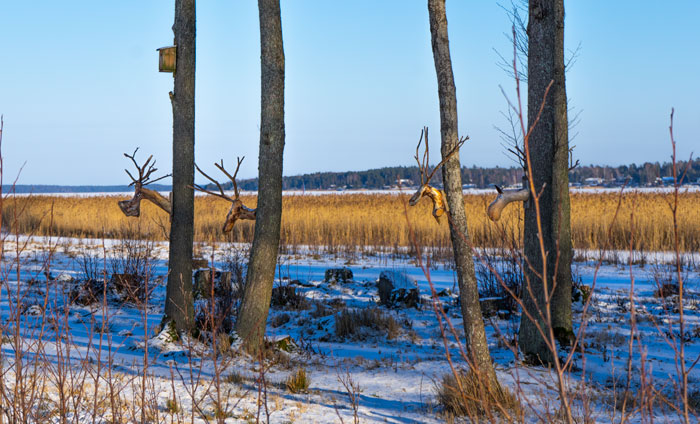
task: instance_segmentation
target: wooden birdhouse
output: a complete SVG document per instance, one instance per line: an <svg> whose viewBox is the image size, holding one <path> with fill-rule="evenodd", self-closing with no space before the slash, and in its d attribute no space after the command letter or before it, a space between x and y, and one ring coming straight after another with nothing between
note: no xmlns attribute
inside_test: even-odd
<svg viewBox="0 0 700 424"><path fill-rule="evenodd" d="M162 47L156 50L159 52L159 72L175 72L176 66L176 46L170 46L166 47Z"/></svg>

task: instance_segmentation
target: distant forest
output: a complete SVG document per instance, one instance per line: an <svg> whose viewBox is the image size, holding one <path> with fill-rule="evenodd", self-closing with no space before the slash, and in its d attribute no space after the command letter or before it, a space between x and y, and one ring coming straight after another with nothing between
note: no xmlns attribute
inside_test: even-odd
<svg viewBox="0 0 700 424"><path fill-rule="evenodd" d="M283 177L283 188L287 190L306 190L348 188L380 189L396 186L398 179L411 181L403 181L402 185L407 186L420 184L420 176L418 168L414 167L389 167L364 171L332 172L322 172L297 176ZM578 166L569 172L570 182L583 184L587 178L602 178L606 185L617 185L629 178L628 186L654 186L658 178L673 176L671 163L660 164L659 162L640 165L602 166ZM494 184L505 186L519 184L524 173L520 167L500 168L462 167L462 184L472 184L478 188L490 187ZM700 177L700 159L695 159L688 169L684 182L696 183ZM238 185L245 190L257 190L257 179L241 180ZM443 180L439 169L433 179L434 185L439 186ZM687 161L676 163L679 174L685 169Z"/></svg>
<svg viewBox="0 0 700 424"><path fill-rule="evenodd" d="M117 185L105 186L89 185L73 186L65 185L28 185L18 184L14 186L8 185L2 185L2 193L15 192L19 194L28 194L53 193L57 194L84 193L104 193L127 192L133 192L134 187L126 185ZM155 184L147 186L155 191L171 191L171 185Z"/></svg>
<svg viewBox="0 0 700 424"><path fill-rule="evenodd" d="M383 189L397 186L397 180L401 178L403 187L414 186L420 184L420 175L417 167L390 167L361 171L333 172L321 172L296 176L283 177L283 186L284 190L353 189ZM602 166L590 165L577 167L569 172L570 182L583 184L587 178L600 178L604 180L604 185L615 186L628 179L628 186L649 186L657 184L657 178L673 177L672 166L669 162L661 164L656 162L640 165ZM500 168L462 167L462 184L472 184L478 188L491 187L495 184L505 186L519 184L523 173L520 167ZM16 193L83 193L106 192L128 192L134 189L125 185L104 186L16 185ZM700 158L696 158L689 166L684 182L695 183L700 182ZM257 190L257 178L238 181L239 188L248 191ZM161 191L170 191L170 185L156 184L150 188ZM439 186L442 180L439 169L433 179L434 185ZM677 164L679 175L686 168L687 160ZM229 182L222 185L229 190L233 185ZM8 193L12 187L4 186L2 191ZM209 185L212 189L216 190L215 186Z"/></svg>

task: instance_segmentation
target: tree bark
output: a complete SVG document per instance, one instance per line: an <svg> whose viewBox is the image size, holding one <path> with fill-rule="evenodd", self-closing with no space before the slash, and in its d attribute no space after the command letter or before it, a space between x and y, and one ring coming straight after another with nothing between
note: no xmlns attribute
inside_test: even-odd
<svg viewBox="0 0 700 424"><path fill-rule="evenodd" d="M261 45L261 121L259 155L259 177L258 200L254 238L247 270L246 284L242 302L236 324L236 331L243 341L244 348L251 353L256 353L262 345L269 308L279 246L282 202L282 172L285 137L284 114L284 90L285 62L283 46L280 7L280 0L258 0L259 10Z"/></svg>
<svg viewBox="0 0 700 424"><path fill-rule="evenodd" d="M445 163L442 174L445 193L447 198L451 240L453 248L458 279L467 351L473 366L483 380L489 382L492 388L498 387L495 373L488 347L481 310L472 254L469 241L461 178L459 152L457 152ZM450 54L445 5L445 0L428 0L428 5L433 54L437 76L440 107L441 135L441 151L444 158L458 142L457 101Z"/></svg>
<svg viewBox="0 0 700 424"><path fill-rule="evenodd" d="M529 147L532 173L531 177L536 193L540 193L541 242L535 207L531 204L525 210L524 239L524 253L530 264L526 269L526 280L531 286L531 292L524 287L523 300L526 308L546 332L551 327L555 337L561 344L570 342L572 338L571 291L571 265L572 255L568 166L568 127L564 53L564 9L563 0L529 0L528 43L528 128L535 122L548 85L553 82L545 100L540 118L529 137ZM548 349L534 322L523 316L519 333L520 348L525 355L536 362L552 363L554 353ZM552 293L549 300L550 312L547 312L546 293ZM544 244L545 256L543 260L540 242Z"/></svg>
<svg viewBox="0 0 700 424"><path fill-rule="evenodd" d="M175 0L175 21L173 27L177 49L176 68L174 75L174 90L171 94L173 113L173 174L172 207L169 258L169 271L166 292L165 321L172 320L179 331L190 331L193 327L192 265L194 209L194 196L192 186L194 182L195 94L195 49L196 27L195 0Z"/></svg>

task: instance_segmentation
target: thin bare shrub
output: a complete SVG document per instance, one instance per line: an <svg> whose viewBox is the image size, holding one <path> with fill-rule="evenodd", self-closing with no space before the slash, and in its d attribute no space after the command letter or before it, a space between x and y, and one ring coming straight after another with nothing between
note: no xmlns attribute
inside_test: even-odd
<svg viewBox="0 0 700 424"><path fill-rule="evenodd" d="M224 249L223 270L230 273L231 277L231 286L233 291L232 295L234 299L240 299L242 296L245 282L248 256L249 253L247 248L239 246L233 243L226 243Z"/></svg>
<svg viewBox="0 0 700 424"><path fill-rule="evenodd" d="M362 390L358 382L352 378L350 371L346 369L344 374L338 373L337 378L344 389L347 396L353 412L353 424L360 424L359 413L360 397ZM344 421L336 407L336 412L342 424Z"/></svg>
<svg viewBox="0 0 700 424"><path fill-rule="evenodd" d="M521 296L522 287L524 283L523 262L522 252L515 238L511 236L503 246L485 249L481 255L481 260L475 263L475 272L479 285L480 298L492 298L500 311L507 311L508 315L518 313L520 306L517 301ZM496 313L498 311L486 311L482 304L482 313L487 315Z"/></svg>
<svg viewBox="0 0 700 424"><path fill-rule="evenodd" d="M149 281L153 274L154 244L152 240L129 239L128 237L134 229L123 229L122 237L118 239L117 244L110 257L109 262L112 273L110 280L110 289L117 293L122 301L129 302L133 304L140 305L147 302L158 281Z"/></svg>
<svg viewBox="0 0 700 424"><path fill-rule="evenodd" d="M281 284L272 288L271 306L288 310L301 310L310 309L311 305L302 292L298 292L294 286L287 284Z"/></svg>

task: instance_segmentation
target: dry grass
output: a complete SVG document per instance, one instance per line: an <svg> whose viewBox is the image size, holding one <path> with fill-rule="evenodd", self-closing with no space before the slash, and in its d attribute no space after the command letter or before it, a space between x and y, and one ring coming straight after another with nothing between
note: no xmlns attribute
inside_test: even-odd
<svg viewBox="0 0 700 424"><path fill-rule="evenodd" d="M426 200L408 210L408 223L404 217L404 206L408 195L374 194L344 194L316 196L284 196L281 243L292 246L323 246L331 250L358 247L365 249L412 246L408 231L409 221L415 232L417 245L437 251L450 248L448 225L445 219L438 225L430 215L431 204ZM137 238L164 239L169 223L167 215L148 202L143 202L141 219L125 218L117 206L118 196L84 197L63 197L38 196L10 198L4 203L3 227L15 231L12 225L17 210L17 229L20 233L47 235L53 224L53 235L80 237ZM667 203L671 195L660 193L630 193L623 196L622 212L613 225L611 244L612 249L629 249L629 234L633 224L636 231L634 248L643 251L672 250L673 230L671 213ZM572 193L572 237L575 248L596 249L603 247L619 196L613 193ZM522 206L509 207L497 225L487 219L485 209L495 195L465 195L471 239L477 246L500 246L505 236L520 239ZM197 196L195 204L195 238L200 241L225 241L221 229L229 204L221 199ZM700 192L680 195L679 214L680 251L699 251L700 244ZM247 243L252 240L254 222L238 221L230 239ZM243 202L250 207L256 207L255 197L242 197ZM53 223L48 219L53 206Z"/></svg>
<svg viewBox="0 0 700 424"><path fill-rule="evenodd" d="M285 386L289 392L296 394L299 393L307 393L309 388L310 380L304 368L299 368L293 373L289 376L285 382Z"/></svg>
<svg viewBox="0 0 700 424"><path fill-rule="evenodd" d="M458 372L459 382L453 373L444 374L442 381L436 387L437 402L444 407L446 412L459 416L466 416L473 419L482 416L503 413L516 416L520 415L521 407L517 397L506 388L500 387L492 392L487 391L485 386L474 372Z"/></svg>
<svg viewBox="0 0 700 424"><path fill-rule="evenodd" d="M385 313L377 307L361 309L345 309L340 311L335 317L335 333L340 339L351 338L363 339L371 335L378 334L386 335L386 338L390 340L398 336L400 332L400 325L392 316Z"/></svg>

